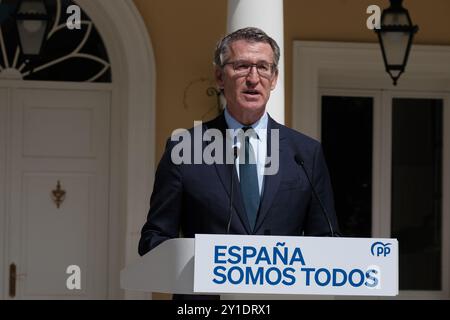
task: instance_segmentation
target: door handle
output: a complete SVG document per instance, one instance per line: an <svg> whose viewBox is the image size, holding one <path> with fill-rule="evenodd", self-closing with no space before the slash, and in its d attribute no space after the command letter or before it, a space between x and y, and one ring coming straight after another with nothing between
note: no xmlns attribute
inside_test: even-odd
<svg viewBox="0 0 450 320"><path fill-rule="evenodd" d="M16 296L16 288L17 272L17 268L15 264L13 262L10 266L9 271L9 295L12 299L13 298Z"/></svg>

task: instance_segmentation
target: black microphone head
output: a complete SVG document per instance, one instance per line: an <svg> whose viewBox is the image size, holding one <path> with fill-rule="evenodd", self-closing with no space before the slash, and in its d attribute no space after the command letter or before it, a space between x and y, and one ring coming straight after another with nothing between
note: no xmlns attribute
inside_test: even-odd
<svg viewBox="0 0 450 320"><path fill-rule="evenodd" d="M304 161L301 155L297 153L294 158L295 158L296 163L299 165L303 165L304 163Z"/></svg>
<svg viewBox="0 0 450 320"><path fill-rule="evenodd" d="M231 223L233 215L233 175L235 171L235 170L233 167L230 171L230 193L229 212L229 217L227 227L227 234L231 233L230 232ZM233 146L233 163L235 162L238 156L239 151L239 147L237 146Z"/></svg>
<svg viewBox="0 0 450 320"><path fill-rule="evenodd" d="M326 209L321 200L316 190L314 185L311 180L309 175L304 165L304 161L301 155L302 154L297 153L294 157L297 164L302 167L312 191L313 194L318 203L325 218L327 222L331 237L334 237L335 235L332 225L327 213Z"/></svg>
<svg viewBox="0 0 450 320"><path fill-rule="evenodd" d="M237 146L233 146L233 159L236 160L238 156L239 151L239 147Z"/></svg>

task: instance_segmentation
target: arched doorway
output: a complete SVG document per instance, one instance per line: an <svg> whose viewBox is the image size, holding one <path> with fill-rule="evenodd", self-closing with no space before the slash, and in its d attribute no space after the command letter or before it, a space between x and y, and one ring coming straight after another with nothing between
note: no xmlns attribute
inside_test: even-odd
<svg viewBox="0 0 450 320"><path fill-rule="evenodd" d="M152 48L145 25L131 0L111 0L107 1L89 0L73 1L80 6L92 20L100 35L108 52L112 71L112 82L109 88L101 85L93 85L109 93L110 98L109 131L110 147L108 151L109 160L107 194L108 215L106 228L107 234L105 261L101 263L101 270L105 275L104 288L99 288L100 295L94 295L81 292L77 296L104 298L122 298L122 293L119 287L119 273L123 266L137 258L136 248L140 229L147 210L148 200L153 183L154 155L155 68ZM2 276L0 287L5 288L3 295L8 298L8 286L11 245L6 238L0 247L1 271ZM0 211L0 231L7 230L11 222L6 204ZM85 90L84 85L69 83L61 85L66 89ZM50 83L35 83L38 91L46 88ZM0 147L8 134L0 134ZM25 279L27 274L19 274L17 280ZM9 80L17 86L23 81ZM0 162L0 170L8 168ZM0 185L0 192L5 191L6 187ZM16 230L9 230L10 235ZM5 203L11 202L5 198Z"/></svg>

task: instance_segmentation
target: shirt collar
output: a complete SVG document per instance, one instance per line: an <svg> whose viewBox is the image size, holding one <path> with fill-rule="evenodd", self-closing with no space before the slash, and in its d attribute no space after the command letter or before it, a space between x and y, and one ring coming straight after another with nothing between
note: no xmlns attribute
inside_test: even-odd
<svg viewBox="0 0 450 320"><path fill-rule="evenodd" d="M244 125L231 116L226 107L224 112L225 120L229 129L237 130L242 128L246 126ZM268 123L268 116L267 112L264 112L263 116L257 121L250 126L257 132L263 129L267 129Z"/></svg>

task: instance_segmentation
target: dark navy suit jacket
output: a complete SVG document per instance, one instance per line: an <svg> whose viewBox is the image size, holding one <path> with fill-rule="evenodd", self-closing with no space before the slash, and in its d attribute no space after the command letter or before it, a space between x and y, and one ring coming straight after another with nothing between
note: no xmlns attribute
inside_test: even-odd
<svg viewBox="0 0 450 320"><path fill-rule="evenodd" d="M196 233L211 234L226 234L230 214L230 198L231 182L233 182L233 207L230 234L280 235L295 236L325 236L330 234L329 225L315 197L303 170L295 160L295 155L300 154L314 186L326 209L334 231L338 232L337 221L333 202L333 194L328 171L320 143L296 131L279 124L269 117L268 128L268 153L271 148L270 129L279 129L279 170L277 174L264 176L264 182L260 205L255 228L251 229L246 215L237 175L231 171L236 169L234 164L187 164L175 165L171 160L171 150L176 143L169 140L164 154L158 166L147 220L142 229L139 245L139 254L143 255L165 240L181 236L194 237ZM220 130L225 138L226 123L223 113L213 120L203 124L202 130L214 128Z"/></svg>

